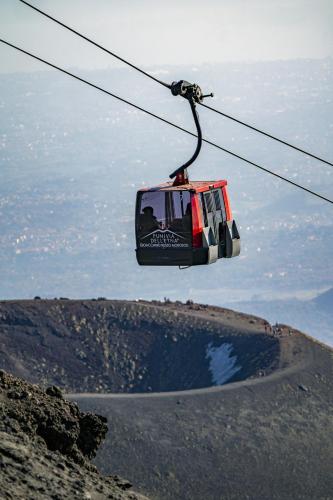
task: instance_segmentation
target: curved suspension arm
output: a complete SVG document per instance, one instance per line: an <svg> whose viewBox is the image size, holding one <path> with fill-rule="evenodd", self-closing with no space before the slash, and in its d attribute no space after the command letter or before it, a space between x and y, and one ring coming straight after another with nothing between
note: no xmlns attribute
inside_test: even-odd
<svg viewBox="0 0 333 500"><path fill-rule="evenodd" d="M191 108L197 131L197 145L195 151L193 155L187 162L177 169L169 176L171 179L177 176L177 174L178 174L182 172L194 162L198 156L201 149L202 143L202 133L199 121L198 112L197 114L195 103L193 99L189 99L189 101Z"/></svg>

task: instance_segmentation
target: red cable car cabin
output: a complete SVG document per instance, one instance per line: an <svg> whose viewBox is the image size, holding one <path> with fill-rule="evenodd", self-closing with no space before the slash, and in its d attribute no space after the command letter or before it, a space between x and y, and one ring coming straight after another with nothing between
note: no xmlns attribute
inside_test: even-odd
<svg viewBox="0 0 333 500"><path fill-rule="evenodd" d="M240 239L236 224L232 217L227 188L227 180L218 181L196 181L178 185L168 182L152 188L140 189L137 194L136 211L136 250L137 260L140 265L191 266L195 265L210 264L223 257L230 258L240 254Z"/></svg>
<svg viewBox="0 0 333 500"><path fill-rule="evenodd" d="M137 191L136 210L136 252L137 260L140 265L187 266L210 264L223 257L230 258L240 254L240 239L236 224L232 217L227 190L227 180L190 182L188 178L187 167L191 165L197 157L200 151L202 143L202 133L195 107L197 103L201 103L205 97L198 85L181 80L173 83L170 87L173 96L181 95L189 101L197 131L197 145L194 154L185 164L178 168L169 177L175 178L174 182L167 182L152 188L145 188Z"/></svg>

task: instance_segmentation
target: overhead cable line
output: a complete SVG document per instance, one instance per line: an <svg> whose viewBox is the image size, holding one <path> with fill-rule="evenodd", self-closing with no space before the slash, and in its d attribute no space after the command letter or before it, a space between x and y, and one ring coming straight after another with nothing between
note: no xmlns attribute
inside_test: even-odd
<svg viewBox="0 0 333 500"><path fill-rule="evenodd" d="M330 162L311 153L298 147L287 142L261 130L232 116L222 112L206 104L199 103L204 107L216 113L236 122L263 135L268 137L295 150L300 152L317 160L333 167L333 163Z"/></svg>
<svg viewBox="0 0 333 500"><path fill-rule="evenodd" d="M152 75L111 51L74 29L38 8L25 0L18 0L22 3L66 29L88 42L131 67L158 83L170 89L172 86L156 78ZM282 144L319 161L333 167L333 163L296 146L271 134L266 132L243 121L207 105L199 103L204 107L224 117L240 124L261 134Z"/></svg>
<svg viewBox="0 0 333 500"><path fill-rule="evenodd" d="M108 95L134 108L182 131L194 137L198 137L194 133L168 120L145 109L93 83L70 72L31 53L7 41L0 39L0 42L45 64L59 71ZM333 204L332 200L297 183L251 161L237 154L232 152L209 140L203 138L203 141L230 155L243 161L269 174L319 198L331 204Z"/></svg>
<svg viewBox="0 0 333 500"><path fill-rule="evenodd" d="M135 65L113 52L107 49L101 45L67 25L52 16L41 10L35 6L24 0L18 0L22 3L26 5L61 26L93 45L110 55L124 63L158 83L170 89L170 85L156 78L152 75Z"/></svg>

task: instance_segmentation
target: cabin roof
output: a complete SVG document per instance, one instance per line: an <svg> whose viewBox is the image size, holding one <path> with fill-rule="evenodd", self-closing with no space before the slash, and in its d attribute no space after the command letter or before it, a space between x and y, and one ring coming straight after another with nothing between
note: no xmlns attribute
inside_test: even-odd
<svg viewBox="0 0 333 500"><path fill-rule="evenodd" d="M147 187L139 189L139 192L156 191L184 191L201 192L209 190L207 189L212 189L222 187L227 185L227 180L207 180L205 181L192 181L186 184L174 186L172 181L163 183L153 187Z"/></svg>

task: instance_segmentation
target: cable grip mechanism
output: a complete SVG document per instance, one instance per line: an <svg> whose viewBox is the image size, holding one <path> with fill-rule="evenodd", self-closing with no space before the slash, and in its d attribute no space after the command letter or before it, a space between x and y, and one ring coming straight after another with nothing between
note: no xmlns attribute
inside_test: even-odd
<svg viewBox="0 0 333 500"><path fill-rule="evenodd" d="M179 80L181 81L171 83L171 91L174 96L181 96L188 100L191 108L197 131L197 145L194 153L190 159L184 164L173 172L170 176L171 179L175 177L174 185L182 185L189 182L188 178L187 169L195 160L199 154L202 144L202 133L196 108L196 103L202 103L204 98L209 97L213 97L213 93L205 95L203 95L201 88L196 84L192 84L184 80Z"/></svg>

